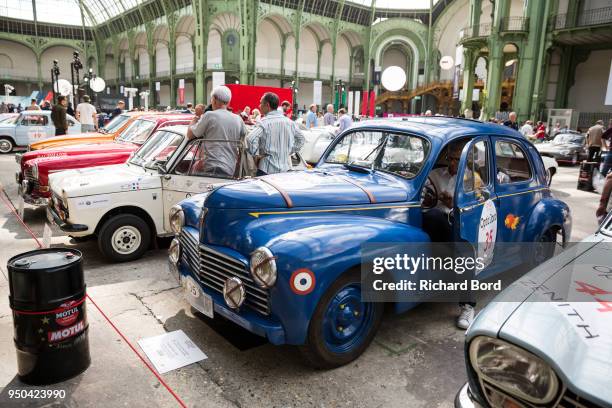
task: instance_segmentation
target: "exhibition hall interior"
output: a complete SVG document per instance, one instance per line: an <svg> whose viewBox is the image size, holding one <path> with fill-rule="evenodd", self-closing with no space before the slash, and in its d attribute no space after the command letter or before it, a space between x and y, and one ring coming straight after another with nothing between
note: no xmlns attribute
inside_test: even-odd
<svg viewBox="0 0 612 408"><path fill-rule="evenodd" d="M233 407L612 408L612 33L612 1L597 0L0 0L0 407Z"/></svg>

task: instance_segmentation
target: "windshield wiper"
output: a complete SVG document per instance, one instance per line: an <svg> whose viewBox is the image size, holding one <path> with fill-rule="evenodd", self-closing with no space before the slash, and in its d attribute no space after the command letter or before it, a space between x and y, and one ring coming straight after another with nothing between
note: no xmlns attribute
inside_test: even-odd
<svg viewBox="0 0 612 408"><path fill-rule="evenodd" d="M352 162L350 163L344 163L343 166L348 170L362 173L367 174L372 174L375 170L372 168L363 167L355 164Z"/></svg>

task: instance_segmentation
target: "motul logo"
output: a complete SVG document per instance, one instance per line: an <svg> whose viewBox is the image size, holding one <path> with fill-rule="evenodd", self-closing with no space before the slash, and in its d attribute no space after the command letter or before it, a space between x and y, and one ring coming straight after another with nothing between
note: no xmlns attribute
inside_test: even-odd
<svg viewBox="0 0 612 408"><path fill-rule="evenodd" d="M54 342L61 341L65 339L76 335L84 330L84 322L80 320L76 325L60 330L53 332L49 332L48 335L49 342Z"/></svg>

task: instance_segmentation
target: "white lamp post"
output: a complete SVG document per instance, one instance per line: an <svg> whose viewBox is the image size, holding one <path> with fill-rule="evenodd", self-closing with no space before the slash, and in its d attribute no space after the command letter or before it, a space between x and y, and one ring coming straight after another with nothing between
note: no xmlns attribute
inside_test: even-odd
<svg viewBox="0 0 612 408"><path fill-rule="evenodd" d="M144 107L145 111L148 111L148 98L150 93L148 90L144 90L140 92L140 96L144 101Z"/></svg>

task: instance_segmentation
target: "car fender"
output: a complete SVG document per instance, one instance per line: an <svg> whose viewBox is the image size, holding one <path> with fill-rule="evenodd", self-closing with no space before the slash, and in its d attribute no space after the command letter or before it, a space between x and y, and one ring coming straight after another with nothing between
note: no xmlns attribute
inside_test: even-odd
<svg viewBox="0 0 612 408"><path fill-rule="evenodd" d="M528 222L525 237L531 237L534 241L540 238L543 232L555 227L560 227L564 242L568 241L571 234L572 223L570 210L566 203L548 196L544 198L537 203L530 215Z"/></svg>
<svg viewBox="0 0 612 408"><path fill-rule="evenodd" d="M161 233L164 231L163 226L163 203L161 189L154 188L152 189L147 189L117 193L111 193L80 197L73 197L68 199L69 209L69 221L74 224L83 224L90 227L83 235L89 235L97 232L104 222L113 214L124 212L127 213L146 214L152 222L156 233Z"/></svg>
<svg viewBox="0 0 612 408"><path fill-rule="evenodd" d="M368 243L388 243L429 242L429 236L421 229L410 225L372 217L337 214L318 217L308 217L306 221L300 217L294 218L287 218L281 222L284 233L276 234L272 233L270 241L265 244L277 258L278 277L275 286L271 288L270 299L272 311L284 323L288 344L304 344L307 334L309 323L320 299L334 281L341 275L359 266L361 262L361 245ZM306 294L300 294L290 287L292 274L301 269L311 270L315 277L314 289ZM287 308L286 304L291 304L292 308Z"/></svg>

